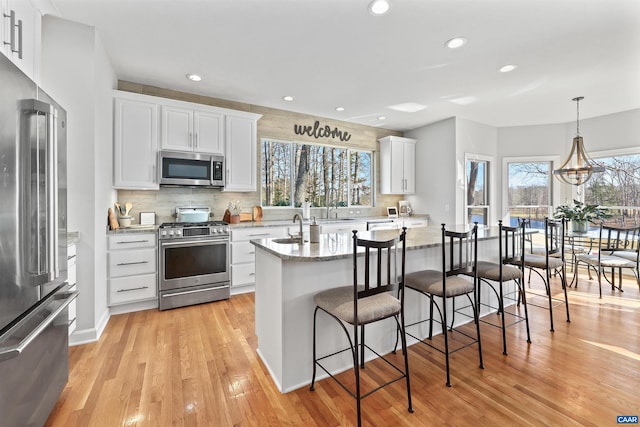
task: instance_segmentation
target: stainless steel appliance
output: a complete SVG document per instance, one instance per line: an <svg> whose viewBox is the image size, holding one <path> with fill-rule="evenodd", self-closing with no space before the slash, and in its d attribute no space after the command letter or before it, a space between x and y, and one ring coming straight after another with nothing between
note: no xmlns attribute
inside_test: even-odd
<svg viewBox="0 0 640 427"><path fill-rule="evenodd" d="M160 186L167 186L208 187L224 187L224 156L189 152L160 151L159 156Z"/></svg>
<svg viewBox="0 0 640 427"><path fill-rule="evenodd" d="M399 208L399 215L402 216L410 216L412 212L412 208L411 207L410 202L402 200L398 202Z"/></svg>
<svg viewBox="0 0 640 427"><path fill-rule="evenodd" d="M40 426L45 423L68 378L68 304L77 296L77 292L67 292L66 197L66 112L50 98L4 56L0 55L0 178L0 277L0 423L4 426Z"/></svg>
<svg viewBox="0 0 640 427"><path fill-rule="evenodd" d="M230 295L229 228L227 222L217 221L201 221L197 222L186 222L164 223L159 227L158 235L159 243L159 308L162 310L224 299L228 299Z"/></svg>

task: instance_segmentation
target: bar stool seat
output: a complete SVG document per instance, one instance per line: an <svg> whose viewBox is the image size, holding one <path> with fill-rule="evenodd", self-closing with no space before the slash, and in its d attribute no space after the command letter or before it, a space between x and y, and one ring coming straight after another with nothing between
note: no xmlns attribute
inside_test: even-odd
<svg viewBox="0 0 640 427"><path fill-rule="evenodd" d="M543 269L548 268L553 269L562 268L565 263L562 259L552 255L550 255L548 261L548 266L547 263L547 258L543 255L527 254L526 259L526 264L528 267L539 268Z"/></svg>
<svg viewBox="0 0 640 427"><path fill-rule="evenodd" d="M354 308L353 296L354 297L353 285L330 289L319 293L314 296L314 301L317 306L332 315L350 324L365 324L393 316L397 315L401 309L401 302L389 293L383 293L371 296L361 299L358 303L358 322L355 321ZM364 290L364 285L357 286L359 292Z"/></svg>
<svg viewBox="0 0 640 427"><path fill-rule="evenodd" d="M490 280L498 282L501 281L499 264L485 261L478 261L478 276ZM502 280L507 281L519 279L522 277L521 269L512 265L502 265Z"/></svg>

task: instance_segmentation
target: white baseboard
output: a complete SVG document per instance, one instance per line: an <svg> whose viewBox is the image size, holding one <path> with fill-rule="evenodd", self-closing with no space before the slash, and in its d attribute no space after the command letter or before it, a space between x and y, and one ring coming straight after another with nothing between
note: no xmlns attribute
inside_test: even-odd
<svg viewBox="0 0 640 427"><path fill-rule="evenodd" d="M251 285L231 287L230 290L230 294L233 295L237 295L247 293L255 292L255 284L249 284Z"/></svg>
<svg viewBox="0 0 640 427"><path fill-rule="evenodd" d="M103 312L97 325L93 328L81 329L77 329L70 335L69 340L69 346L74 346L83 344L92 343L98 341L104 330L107 324L110 317L110 312L108 308Z"/></svg>

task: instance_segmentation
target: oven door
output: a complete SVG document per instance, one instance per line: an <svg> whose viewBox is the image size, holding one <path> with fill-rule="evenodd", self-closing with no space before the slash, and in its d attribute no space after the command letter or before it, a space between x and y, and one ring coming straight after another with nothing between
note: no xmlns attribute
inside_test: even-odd
<svg viewBox="0 0 640 427"><path fill-rule="evenodd" d="M161 291L222 282L228 282L230 277L228 264L229 256L229 239L212 239L208 237L200 239L185 239L174 241L160 241L159 261L160 271L159 287Z"/></svg>

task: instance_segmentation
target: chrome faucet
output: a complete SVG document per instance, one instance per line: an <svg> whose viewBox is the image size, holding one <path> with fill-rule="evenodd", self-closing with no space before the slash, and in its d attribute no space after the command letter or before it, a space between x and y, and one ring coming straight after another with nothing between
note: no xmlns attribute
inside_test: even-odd
<svg viewBox="0 0 640 427"><path fill-rule="evenodd" d="M303 236L303 221L302 217L299 213L295 213L293 217L293 223L295 224L297 218L299 221L299 243L302 244L304 243Z"/></svg>

